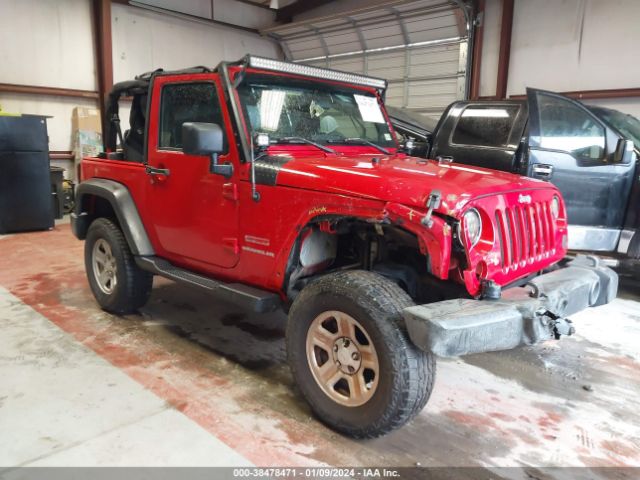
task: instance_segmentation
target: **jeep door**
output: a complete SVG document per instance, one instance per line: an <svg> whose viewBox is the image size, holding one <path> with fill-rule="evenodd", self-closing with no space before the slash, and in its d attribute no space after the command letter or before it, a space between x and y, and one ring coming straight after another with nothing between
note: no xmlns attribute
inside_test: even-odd
<svg viewBox="0 0 640 480"><path fill-rule="evenodd" d="M454 162L510 172L519 172L523 133L527 120L526 103L521 101L495 101L467 102L459 101L450 105L441 118L434 135L430 158L443 158Z"/></svg>
<svg viewBox="0 0 640 480"><path fill-rule="evenodd" d="M529 143L527 175L554 183L562 192L568 210L569 230L569 248L579 250L610 251L615 249L623 225L628 198L633 178L634 165L615 161L615 152L619 137L581 103L555 93L533 89L527 89L529 108Z"/></svg>
<svg viewBox="0 0 640 480"><path fill-rule="evenodd" d="M238 262L238 205L235 196L235 175L229 178L210 172L210 158L206 156L189 155L182 151L182 124L186 122L202 122L219 124L223 128L225 150L219 157L220 163L231 162L236 168L238 155L235 145L227 140L234 137L230 131L227 111L221 96L222 88L217 75L208 73L173 76L169 75L157 77L153 85L148 136L147 169L149 176L145 209L149 212L148 219L156 245L157 254L177 264L207 271L209 266L231 268Z"/></svg>

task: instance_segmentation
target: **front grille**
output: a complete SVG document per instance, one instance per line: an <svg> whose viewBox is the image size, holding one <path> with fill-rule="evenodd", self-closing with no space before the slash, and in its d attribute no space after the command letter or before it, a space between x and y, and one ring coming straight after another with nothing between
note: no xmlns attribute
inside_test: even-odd
<svg viewBox="0 0 640 480"><path fill-rule="evenodd" d="M497 239L500 245L502 266L515 268L522 267L545 256L554 249L555 227L551 212L550 202L539 202L528 205L507 206L504 210L496 210Z"/></svg>

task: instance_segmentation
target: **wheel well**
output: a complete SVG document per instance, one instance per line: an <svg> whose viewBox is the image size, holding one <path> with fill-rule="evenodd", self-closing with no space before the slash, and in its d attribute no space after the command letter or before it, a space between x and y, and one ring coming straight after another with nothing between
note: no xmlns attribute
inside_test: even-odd
<svg viewBox="0 0 640 480"><path fill-rule="evenodd" d="M410 295L414 301L424 302L459 297L462 292L457 284L436 279L429 271L430 261L420 250L418 238L412 233L396 225L381 223L371 223L361 219L340 217L336 218L325 217L314 220L301 229L290 255L287 267L284 290L291 301L311 280L328 273L344 270L366 270L375 272L394 281Z"/></svg>
<svg viewBox="0 0 640 480"><path fill-rule="evenodd" d="M97 218L107 218L112 220L123 232L132 252L136 255L154 255L155 251L149 239L133 198L127 187L121 183L111 180L99 178L93 178L82 182L78 187L77 192L78 203L71 219L73 233L81 240L85 238L90 224Z"/></svg>
<svg viewBox="0 0 640 480"><path fill-rule="evenodd" d="M89 226L96 218L107 218L111 220L120 227L119 221L116 213L111 203L108 199L92 194L84 194L81 199L79 208L79 212L87 217L89 221L85 221L87 230Z"/></svg>

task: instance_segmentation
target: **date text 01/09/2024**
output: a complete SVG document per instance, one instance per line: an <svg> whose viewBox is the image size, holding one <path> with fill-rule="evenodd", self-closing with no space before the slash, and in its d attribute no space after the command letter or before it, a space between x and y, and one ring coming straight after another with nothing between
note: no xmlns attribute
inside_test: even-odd
<svg viewBox="0 0 640 480"><path fill-rule="evenodd" d="M324 467L302 468L290 468L286 467L278 468L237 468L233 470L233 476L237 478L258 478L262 477L297 478L390 478L399 477L399 470L384 468L346 468Z"/></svg>

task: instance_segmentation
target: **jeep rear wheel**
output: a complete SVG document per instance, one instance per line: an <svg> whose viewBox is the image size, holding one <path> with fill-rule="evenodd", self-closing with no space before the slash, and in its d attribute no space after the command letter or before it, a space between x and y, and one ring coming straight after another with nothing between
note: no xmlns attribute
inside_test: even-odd
<svg viewBox="0 0 640 480"><path fill-rule="evenodd" d="M91 290L98 303L104 310L118 314L132 313L145 304L151 293L153 278L151 274L140 269L137 265L122 232L114 222L105 218L99 218L92 223L88 230L85 243L85 266Z"/></svg>
<svg viewBox="0 0 640 480"><path fill-rule="evenodd" d="M421 411L430 396L435 374L435 361L432 355L423 352L413 345L407 337L401 313L402 309L413 304L409 296L394 283L377 274L365 271L349 271L327 275L308 285L298 296L291 307L287 329L287 348L289 363L294 377L302 393L319 419L334 429L357 438L377 437L403 425Z"/></svg>

